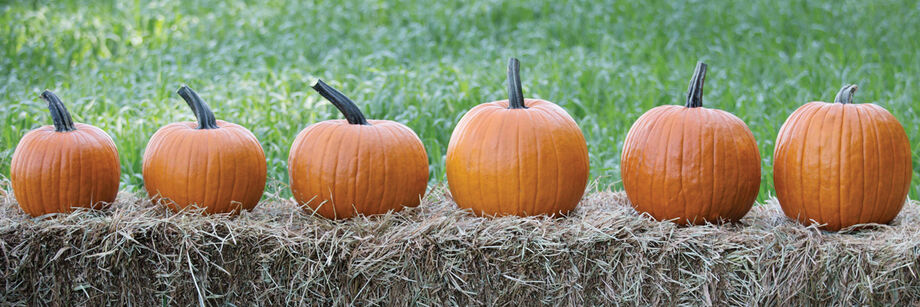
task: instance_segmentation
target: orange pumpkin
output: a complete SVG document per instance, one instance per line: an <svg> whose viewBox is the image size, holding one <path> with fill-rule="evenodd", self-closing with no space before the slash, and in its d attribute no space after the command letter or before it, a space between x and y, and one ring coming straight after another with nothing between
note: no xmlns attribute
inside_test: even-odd
<svg viewBox="0 0 920 307"><path fill-rule="evenodd" d="M586 143L581 130L565 110L553 103L538 99L524 99L519 74L519 61L512 57L508 66L509 99L481 104L473 108L462 117L452 134L447 151L446 170L450 191L459 207L471 209L475 214L491 216L514 215L522 216L564 214L574 209L584 193L589 174L589 161Z"/></svg>
<svg viewBox="0 0 920 307"><path fill-rule="evenodd" d="M120 168L118 151L111 137L103 131L91 125L73 122L70 114L57 96L49 91L44 91L40 96L47 101L53 122L53 126L44 126L29 132L21 139L13 155L10 174L13 191L20 206L25 212L33 216L40 216L45 214L70 212L74 207L101 208L115 201L119 186Z"/></svg>
<svg viewBox="0 0 920 307"><path fill-rule="evenodd" d="M824 224L823 229L834 231L856 224L869 223L888 223L896 217L906 200L912 175L912 162L910 145L903 126L891 113L876 104L855 104L852 97L858 87L854 85L847 85L839 91L833 103L811 102L804 105L791 114L780 130L774 153L774 183L777 197L785 214L789 217L806 224L813 222Z"/></svg>
<svg viewBox="0 0 920 307"><path fill-rule="evenodd" d="M621 177L627 195L636 211L648 213L657 220L672 220L681 225L723 221L737 221L751 209L759 190L761 171L760 155L754 136L743 121L730 113L721 110L702 107L703 88L707 67L705 63L699 62L691 81L685 106L670 105L653 108L641 116L630 129L623 146L621 161Z"/></svg>
<svg viewBox="0 0 920 307"><path fill-rule="evenodd" d="M205 209L205 213L237 213L240 209L250 210L256 206L263 193L266 181L266 162L263 150L255 136L244 127L216 119L208 105L190 88L183 86L177 92L187 103L196 117L198 122L182 122L169 124L159 129L151 138L144 153L142 169L145 187L150 197L157 202L162 201L176 212L193 204Z"/></svg>
<svg viewBox="0 0 920 307"><path fill-rule="evenodd" d="M313 88L340 110L346 120L327 120L311 125L300 132L293 143L289 155L289 176L291 189L298 203L307 206L321 216L333 219L351 218L357 214L370 215L400 210L404 207L418 206L427 189L428 175L428 158L423 144L413 130L403 124L386 120L367 120L355 104L347 97L319 79Z"/></svg>

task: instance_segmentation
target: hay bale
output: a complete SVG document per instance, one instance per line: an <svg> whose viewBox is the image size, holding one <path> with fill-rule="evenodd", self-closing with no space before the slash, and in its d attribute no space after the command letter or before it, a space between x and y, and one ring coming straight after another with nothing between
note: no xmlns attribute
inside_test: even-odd
<svg viewBox="0 0 920 307"><path fill-rule="evenodd" d="M0 201L0 305L89 304L175 305L220 304L250 305L313 304L461 305L610 304L637 305L683 303L706 305L896 304L920 301L920 266L920 226L916 204L907 206L892 225L840 234L822 232L812 227L804 227L784 218L775 201L756 207L740 224L681 228L666 222L656 222L631 210L623 192L591 192L576 211L566 218L478 218L457 209L442 186L431 192L421 207L375 217L336 222L308 216L290 201L275 198L238 217L175 214L124 192L113 207L103 211L84 210L48 219L31 219L20 211L10 194Z"/></svg>

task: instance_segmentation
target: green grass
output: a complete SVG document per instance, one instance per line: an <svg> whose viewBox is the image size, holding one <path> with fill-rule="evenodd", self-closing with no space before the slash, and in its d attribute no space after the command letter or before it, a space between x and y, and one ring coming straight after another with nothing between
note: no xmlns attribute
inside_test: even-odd
<svg viewBox="0 0 920 307"><path fill-rule="evenodd" d="M841 85L848 82L860 84L857 102L874 102L888 109L904 124L913 147L914 173L910 198L920 197L920 4L915 1L800 1L790 3L762 0L747 2L577 1L515 2L485 1L470 5L421 1L247 1L128 2L26 1L0 4L0 174L8 177L10 158L19 139L29 130L51 122L38 94L48 88L63 98L77 121L97 125L113 136L121 154L125 189L142 190L141 159L146 142L156 129L170 122L192 120L192 114L174 91L186 82L211 104L218 117L250 128L262 143L269 162L270 191L286 192L286 159L291 142L300 130L317 121L341 116L308 85L319 76L357 101L370 118L397 120L413 128L427 146L433 181L444 181L444 155L451 130L466 110L479 103L506 98L505 66L508 56L521 58L525 96L543 98L560 104L578 121L589 143L592 173L602 186L619 187L619 153L624 138L632 122L652 106L681 103L696 60L711 64L703 103L737 114L751 127L761 149L764 169L760 200L772 195L772 152L776 135L787 116L804 102L831 100Z"/></svg>

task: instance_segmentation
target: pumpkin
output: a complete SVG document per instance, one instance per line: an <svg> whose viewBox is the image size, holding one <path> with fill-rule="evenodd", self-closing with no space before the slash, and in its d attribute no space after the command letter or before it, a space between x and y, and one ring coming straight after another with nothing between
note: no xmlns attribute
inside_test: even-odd
<svg viewBox="0 0 920 307"><path fill-rule="evenodd" d="M792 113L781 128L777 138L774 154L774 183L777 197L786 216L807 224L813 222L823 225L824 229L834 231L856 224L871 223L887 224L896 217L906 200L912 175L912 162L910 145L903 126L891 113L874 103L854 104L852 98L858 86L846 85L838 93L833 103L811 102L802 106Z"/></svg>
<svg viewBox="0 0 920 307"><path fill-rule="evenodd" d="M511 58L508 65L509 99L484 103L474 107L461 118L450 138L446 159L446 171L450 192L458 206L481 216L497 216L512 215L523 216L564 214L574 209L584 194L589 174L589 161L586 142L581 130L565 110L551 102L539 99L524 99L522 91L518 59Z"/></svg>
<svg viewBox="0 0 920 307"><path fill-rule="evenodd" d="M10 173L13 192L21 208L27 213L33 216L39 216L51 213L66 213L76 207L93 208L103 208L115 200L119 189L120 168L118 151L111 137L100 129L91 125L73 122L70 114L58 96L49 91L44 91L40 96L47 102L54 126L43 126L27 133L20 141L13 154Z"/></svg>
<svg viewBox="0 0 920 307"><path fill-rule="evenodd" d="M680 225L739 220L751 209L759 190L761 174L760 154L753 134L743 121L729 112L703 107L703 88L708 65L699 62L691 80L685 105L668 105L655 107L639 117L629 130L623 146L621 158L621 178L629 200L637 211L647 213L657 220L671 220Z"/></svg>
<svg viewBox="0 0 920 307"><path fill-rule="evenodd" d="M162 202L175 211L194 205L204 208L204 213L237 213L241 210L250 210L255 207L263 194L266 181L266 159L262 148L256 137L247 129L239 125L216 119L208 105L190 87L184 86L177 90L197 118L197 122L182 122L169 124L159 129L150 139L144 152L142 172L145 186L149 196L156 202Z"/></svg>
<svg viewBox="0 0 920 307"><path fill-rule="evenodd" d="M344 116L345 120L328 120L313 124L302 130L293 142L289 155L289 179L294 198L304 209L331 219L346 219L358 214L371 215L400 210L404 207L414 207L418 206L427 189L428 175L428 157L423 144L413 130L403 124L387 120L368 120L352 100L319 79L312 87L323 97L333 104Z"/></svg>

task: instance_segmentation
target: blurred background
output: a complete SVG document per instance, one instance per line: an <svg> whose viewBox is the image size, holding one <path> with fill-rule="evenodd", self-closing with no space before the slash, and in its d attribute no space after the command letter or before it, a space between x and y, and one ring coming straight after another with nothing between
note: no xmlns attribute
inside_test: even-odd
<svg viewBox="0 0 920 307"><path fill-rule="evenodd" d="M873 102L891 111L905 126L913 149L914 173L910 198L920 197L920 2L912 0L850 1L532 1L478 1L474 3L417 1L5 1L0 8L0 178L8 177L11 156L20 138L30 130L51 123L45 104L37 96L46 88L61 96L76 121L98 126L113 136L122 158L122 189L142 192L141 159L147 140L158 128L172 122L193 120L193 114L175 92L184 83L192 87L210 104L218 118L248 127L259 138L268 158L269 192L288 197L286 161L291 142L300 130L313 123L342 116L308 86L320 77L355 100L369 118L399 121L414 129L428 148L432 185L445 181L444 155L453 126L468 109L483 102L506 99L505 64L511 55L521 59L524 95L553 101L569 112L583 129L590 152L592 175L599 189L619 189L619 149L632 122L648 109L665 104L682 104L695 63L700 59L710 64L703 104L733 113L748 123L758 142L763 160L763 180L759 200L772 196L772 153L777 132L791 111L808 101L831 101L843 83L858 83L857 102Z"/></svg>

